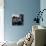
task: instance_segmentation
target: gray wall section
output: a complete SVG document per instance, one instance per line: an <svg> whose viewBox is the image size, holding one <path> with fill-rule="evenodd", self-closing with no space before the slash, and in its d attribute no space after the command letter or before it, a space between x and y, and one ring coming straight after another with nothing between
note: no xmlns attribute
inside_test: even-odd
<svg viewBox="0 0 46 46"><path fill-rule="evenodd" d="M43 23L41 20L40 25L41 25L46 27L46 10L43 12L42 18L43 16ZM41 0L40 3L40 10L43 11L41 10L46 9L46 4L46 0Z"/></svg>
<svg viewBox="0 0 46 46"><path fill-rule="evenodd" d="M5 40L10 41L17 41L21 38L25 36L29 31L31 31L32 26L32 22L34 18L35 16L36 18L36 14L35 14L38 10L39 12L40 6L40 0L5 0L5 4L4 15L4 21L5 19L4 23L5 29L4 28L5 34L4 32L5 38L4 36ZM12 26L12 17L11 19L13 13L14 14L20 14L23 13L24 15L24 25L20 26Z"/></svg>

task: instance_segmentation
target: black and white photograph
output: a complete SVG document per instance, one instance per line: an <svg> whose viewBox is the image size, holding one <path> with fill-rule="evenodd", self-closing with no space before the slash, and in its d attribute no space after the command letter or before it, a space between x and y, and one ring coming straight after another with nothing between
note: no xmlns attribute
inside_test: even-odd
<svg viewBox="0 0 46 46"><path fill-rule="evenodd" d="M23 25L24 18L24 14L21 14L17 15L16 17L16 15L12 17L12 25Z"/></svg>

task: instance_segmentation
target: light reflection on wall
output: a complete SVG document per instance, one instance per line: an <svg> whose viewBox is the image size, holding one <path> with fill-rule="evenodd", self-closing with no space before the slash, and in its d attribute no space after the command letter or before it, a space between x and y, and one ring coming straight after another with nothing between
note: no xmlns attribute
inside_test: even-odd
<svg viewBox="0 0 46 46"><path fill-rule="evenodd" d="M4 0L0 0L0 42L3 42L4 40L4 7L3 9L4 6L4 2L3 4Z"/></svg>

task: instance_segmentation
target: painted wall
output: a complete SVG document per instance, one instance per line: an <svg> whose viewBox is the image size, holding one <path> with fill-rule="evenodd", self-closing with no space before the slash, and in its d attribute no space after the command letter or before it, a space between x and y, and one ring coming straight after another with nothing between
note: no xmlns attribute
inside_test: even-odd
<svg viewBox="0 0 46 46"><path fill-rule="evenodd" d="M46 4L46 0L41 0L40 3L40 10L43 11L41 10L46 9ZM46 10L43 12L42 18L43 16L43 23L41 20L40 25L46 26Z"/></svg>
<svg viewBox="0 0 46 46"><path fill-rule="evenodd" d="M5 23L4 22L5 30L4 28L5 34L4 32L5 36L5 40L10 41L17 41L21 38L25 36L30 30L31 32L33 18L36 17L36 14L35 14L38 10L39 12L40 6L40 0L5 0L5 4L4 15L5 19L4 17ZM14 14L20 14L23 13L24 15L24 25L20 26L12 26L12 17L11 19L13 13Z"/></svg>
<svg viewBox="0 0 46 46"><path fill-rule="evenodd" d="M0 42L4 41L4 0L0 0Z"/></svg>
<svg viewBox="0 0 46 46"><path fill-rule="evenodd" d="M40 10L43 11L41 10L46 9L46 0L41 0L40 3ZM42 16L43 16L44 21L39 24L41 24L45 26L46 26L46 10L44 11Z"/></svg>

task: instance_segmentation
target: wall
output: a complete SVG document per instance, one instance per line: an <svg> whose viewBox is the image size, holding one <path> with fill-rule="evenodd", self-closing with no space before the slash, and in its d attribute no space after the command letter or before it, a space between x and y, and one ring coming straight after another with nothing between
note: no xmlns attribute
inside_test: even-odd
<svg viewBox="0 0 46 46"><path fill-rule="evenodd" d="M4 3L5 1L5 5L4 9L5 7L4 12L4 24L5 30L4 28L5 33L4 31L5 36L5 40L10 41L17 41L21 38L25 36L30 30L31 32L32 24L32 19L33 21L34 17L36 17L36 16L35 12L39 11L40 7L40 0L5 0ZM19 14L22 13L24 14L24 25L20 26L12 26L12 17L11 19L13 13L14 14Z"/></svg>
<svg viewBox="0 0 46 46"><path fill-rule="evenodd" d="M4 2L3 4L4 0L0 0L0 42L4 41Z"/></svg>
<svg viewBox="0 0 46 46"><path fill-rule="evenodd" d="M40 25L45 26L46 26L46 19L45 21L46 17L46 10L43 12L42 18L43 16L43 23L41 20ZM46 0L41 0L40 3L40 7L41 11L44 9L46 9L46 4Z"/></svg>

